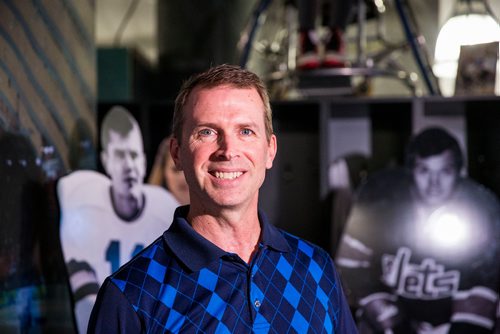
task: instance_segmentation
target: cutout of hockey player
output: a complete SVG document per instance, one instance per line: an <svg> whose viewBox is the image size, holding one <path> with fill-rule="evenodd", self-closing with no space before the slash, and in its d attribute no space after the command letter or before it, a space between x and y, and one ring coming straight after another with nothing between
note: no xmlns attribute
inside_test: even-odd
<svg viewBox="0 0 500 334"><path fill-rule="evenodd" d="M426 129L413 138L408 147L406 171L391 170L373 174L361 190L348 222L336 259L348 289L351 306L357 308L360 333L481 333L490 333L495 325L495 315L500 280L499 255L500 210L497 198L487 189L468 178L461 176L463 158L458 141L442 128L433 127Z"/></svg>
<svg viewBox="0 0 500 334"><path fill-rule="evenodd" d="M112 273L160 235L169 227L173 213L178 203L170 193L160 187L144 184L146 163L141 132L138 123L126 109L120 106L113 106L103 120L101 130L101 161L109 178L102 174L91 170L79 170L61 178L58 184L58 193L61 209L61 241L70 278L70 282L74 297L77 325L80 333L85 333L89 317L100 284Z"/></svg>

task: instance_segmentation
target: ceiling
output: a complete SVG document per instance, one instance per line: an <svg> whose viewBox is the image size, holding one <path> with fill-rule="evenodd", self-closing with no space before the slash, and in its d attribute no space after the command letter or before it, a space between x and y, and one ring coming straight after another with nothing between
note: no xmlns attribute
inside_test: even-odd
<svg viewBox="0 0 500 334"><path fill-rule="evenodd" d="M98 46L123 45L138 47L151 62L157 62L157 55L156 28L157 20L157 1L163 0L96 0L96 39ZM455 0L440 0L439 9L439 21L442 22L450 13ZM490 0L489 3L496 15L500 17L500 1L494 1ZM422 0L409 0L412 5L417 7L421 7ZM123 28L120 36L120 24L126 24ZM416 9L416 13L420 13L420 9ZM127 11L130 16L127 18Z"/></svg>
<svg viewBox="0 0 500 334"><path fill-rule="evenodd" d="M140 51L152 65L156 65L158 61L157 22L157 7L158 1L170 1L168 0L95 0L96 8L96 40L97 46L123 46L132 47ZM417 16L417 20L427 43L430 55L432 56L438 28L451 14L455 0L440 0L438 4L433 0L408 0ZM489 0L490 5L497 16L500 17L500 0ZM399 29L394 29L392 25L387 29L389 34L398 33ZM385 0L390 4L395 0ZM393 20L394 24L398 24L397 19ZM258 0L247 0L256 3ZM396 38L400 38L401 32Z"/></svg>
<svg viewBox="0 0 500 334"><path fill-rule="evenodd" d="M157 20L156 15L157 0L96 0L96 42L98 46L132 46L138 48L151 62L156 63L157 59L156 24ZM120 34L120 24L125 24L122 29Z"/></svg>

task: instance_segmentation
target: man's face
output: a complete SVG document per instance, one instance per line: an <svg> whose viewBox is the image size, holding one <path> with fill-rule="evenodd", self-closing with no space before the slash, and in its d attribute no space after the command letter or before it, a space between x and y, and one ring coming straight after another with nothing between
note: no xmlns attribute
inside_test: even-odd
<svg viewBox="0 0 500 334"><path fill-rule="evenodd" d="M447 150L442 153L425 158L417 157L413 171L413 175L417 192L421 200L428 204L433 205L441 204L449 198L453 192L458 177L458 173L455 166L453 156L451 150Z"/></svg>
<svg viewBox="0 0 500 334"><path fill-rule="evenodd" d="M144 176L145 176L145 159L143 151L141 134L136 125L125 137L110 129L109 136L109 142L106 150L102 152L102 161L107 174L111 177L112 188L115 193L119 195L137 197L141 195Z"/></svg>
<svg viewBox="0 0 500 334"><path fill-rule="evenodd" d="M184 171L190 191L191 206L204 210L227 208L250 207L258 202L258 191L264 180L266 169L271 168L276 152L276 138L273 134L268 142L266 136L264 118L264 105L256 89L240 89L226 86L207 89L197 88L191 93L184 110L185 115L180 142L174 138L171 144L171 154L177 166Z"/></svg>

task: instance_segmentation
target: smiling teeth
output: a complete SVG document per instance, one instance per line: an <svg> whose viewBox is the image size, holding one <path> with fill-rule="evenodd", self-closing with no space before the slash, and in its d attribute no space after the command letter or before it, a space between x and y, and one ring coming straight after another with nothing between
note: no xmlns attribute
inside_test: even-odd
<svg viewBox="0 0 500 334"><path fill-rule="evenodd" d="M215 172L215 177L219 179L233 179L237 178L243 174L242 172Z"/></svg>

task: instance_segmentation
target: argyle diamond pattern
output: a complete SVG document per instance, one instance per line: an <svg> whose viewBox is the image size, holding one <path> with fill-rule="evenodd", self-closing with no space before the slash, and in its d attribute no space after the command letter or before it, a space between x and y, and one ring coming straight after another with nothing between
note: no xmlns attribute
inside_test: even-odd
<svg viewBox="0 0 500 334"><path fill-rule="evenodd" d="M176 333L180 332L221 333L333 333L337 322L336 310L332 302L339 299L339 288L334 280L331 258L321 249L288 234L283 234L291 247L292 252L278 252L263 245L250 266L234 256L224 256L198 271L193 272L187 269L174 255L162 239L158 240L127 265L113 275L112 281L124 294L144 322L151 333Z"/></svg>

